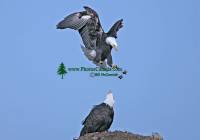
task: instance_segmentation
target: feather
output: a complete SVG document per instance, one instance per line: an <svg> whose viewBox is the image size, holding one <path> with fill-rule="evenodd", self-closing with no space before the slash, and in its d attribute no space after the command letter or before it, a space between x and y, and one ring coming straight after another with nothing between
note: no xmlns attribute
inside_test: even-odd
<svg viewBox="0 0 200 140"><path fill-rule="evenodd" d="M87 19L85 16L81 17L81 13L80 12L78 13L74 13L68 16L63 20L57 24L57 29L61 29L70 28L75 30L79 30L80 29L84 26L85 26L88 21L91 17L89 16L87 16Z"/></svg>

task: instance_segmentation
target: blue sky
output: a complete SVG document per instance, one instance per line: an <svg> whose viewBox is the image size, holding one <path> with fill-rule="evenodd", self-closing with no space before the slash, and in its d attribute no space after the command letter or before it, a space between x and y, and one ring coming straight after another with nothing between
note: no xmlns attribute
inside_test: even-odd
<svg viewBox="0 0 200 140"><path fill-rule="evenodd" d="M91 0L61 1L37 0L32 1L20 0L1 0L0 5L0 15L1 19L0 26L0 63L1 67L0 78L0 139L5 140L42 140L46 139L51 140L66 140L78 136L81 128L81 121L86 117L92 106L103 101L106 93L111 88L116 99L115 110L115 117L111 130L123 130L146 135L151 135L152 132L158 132L162 134L165 139L174 140L200 139L199 129L200 131L200 101L200 43L199 39L200 35L200 12L199 8L200 2L193 0L170 0L166 1L154 0L150 1L146 0L135 1L122 0L105 0L97 1ZM119 31L118 39L119 47L119 52L113 52L113 58L115 63L125 68L129 71L128 75L123 79L103 77L99 78L92 78L83 73L68 74L63 81L55 74L59 63L64 62L66 66L83 66L94 67L83 55L80 48L81 39L78 33L72 30L56 30L56 24L67 15L73 12L82 10L84 5L92 6L98 12L103 27L106 32L114 22L121 18L124 18L124 28Z"/></svg>

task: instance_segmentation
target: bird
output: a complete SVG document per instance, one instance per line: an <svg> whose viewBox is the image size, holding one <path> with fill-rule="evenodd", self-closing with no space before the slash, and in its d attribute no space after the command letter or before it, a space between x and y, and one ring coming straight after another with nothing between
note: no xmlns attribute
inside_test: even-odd
<svg viewBox="0 0 200 140"><path fill-rule="evenodd" d="M127 69L126 71L125 69L122 73L125 75L128 73Z"/></svg>
<svg viewBox="0 0 200 140"><path fill-rule="evenodd" d="M77 12L73 13L67 16L61 21L56 25L57 29L65 29L67 28L77 30L82 38L83 44L81 44L81 48L84 54L87 58L87 59L91 61L98 66L103 67L110 67L115 68L118 66L114 64L113 63L113 58L112 60L111 50L114 48L117 52L118 48L118 45L116 40L117 38L117 33L119 29L123 27L123 19L121 19L114 23L114 24L110 29L109 31L105 33L101 25L97 12L91 8L87 6L82 7L86 10L79 12Z"/></svg>
<svg viewBox="0 0 200 140"><path fill-rule="evenodd" d="M108 131L113 121L114 115L114 111L113 107L115 102L114 99L113 94L111 90L110 89L106 96L105 100L101 103L97 105L94 106L87 117L86 117L82 123L83 127L80 133L80 136L84 136L86 134L90 133L99 132Z"/></svg>
<svg viewBox="0 0 200 140"><path fill-rule="evenodd" d="M123 75L119 75L118 78L121 79L123 78Z"/></svg>

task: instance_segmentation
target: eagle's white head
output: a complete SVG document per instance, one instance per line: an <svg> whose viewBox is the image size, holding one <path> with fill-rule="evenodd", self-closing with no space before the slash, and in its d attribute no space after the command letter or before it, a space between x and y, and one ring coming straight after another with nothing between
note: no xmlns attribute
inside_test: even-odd
<svg viewBox="0 0 200 140"><path fill-rule="evenodd" d="M113 107L115 102L114 99L113 95L111 90L108 91L110 92L108 92L104 101L104 103L110 106L111 107Z"/></svg>
<svg viewBox="0 0 200 140"><path fill-rule="evenodd" d="M117 43L116 38L112 37L108 37L107 36L106 41L107 44L112 46L112 48L113 48L117 51L118 50L118 46Z"/></svg>

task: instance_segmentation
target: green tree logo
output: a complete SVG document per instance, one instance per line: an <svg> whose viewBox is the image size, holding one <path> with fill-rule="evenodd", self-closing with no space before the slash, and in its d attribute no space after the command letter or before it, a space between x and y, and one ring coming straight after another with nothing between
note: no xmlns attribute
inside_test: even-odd
<svg viewBox="0 0 200 140"><path fill-rule="evenodd" d="M61 75L62 80L63 79L65 74L67 73L64 63L62 62L59 66L57 72L58 75Z"/></svg>

